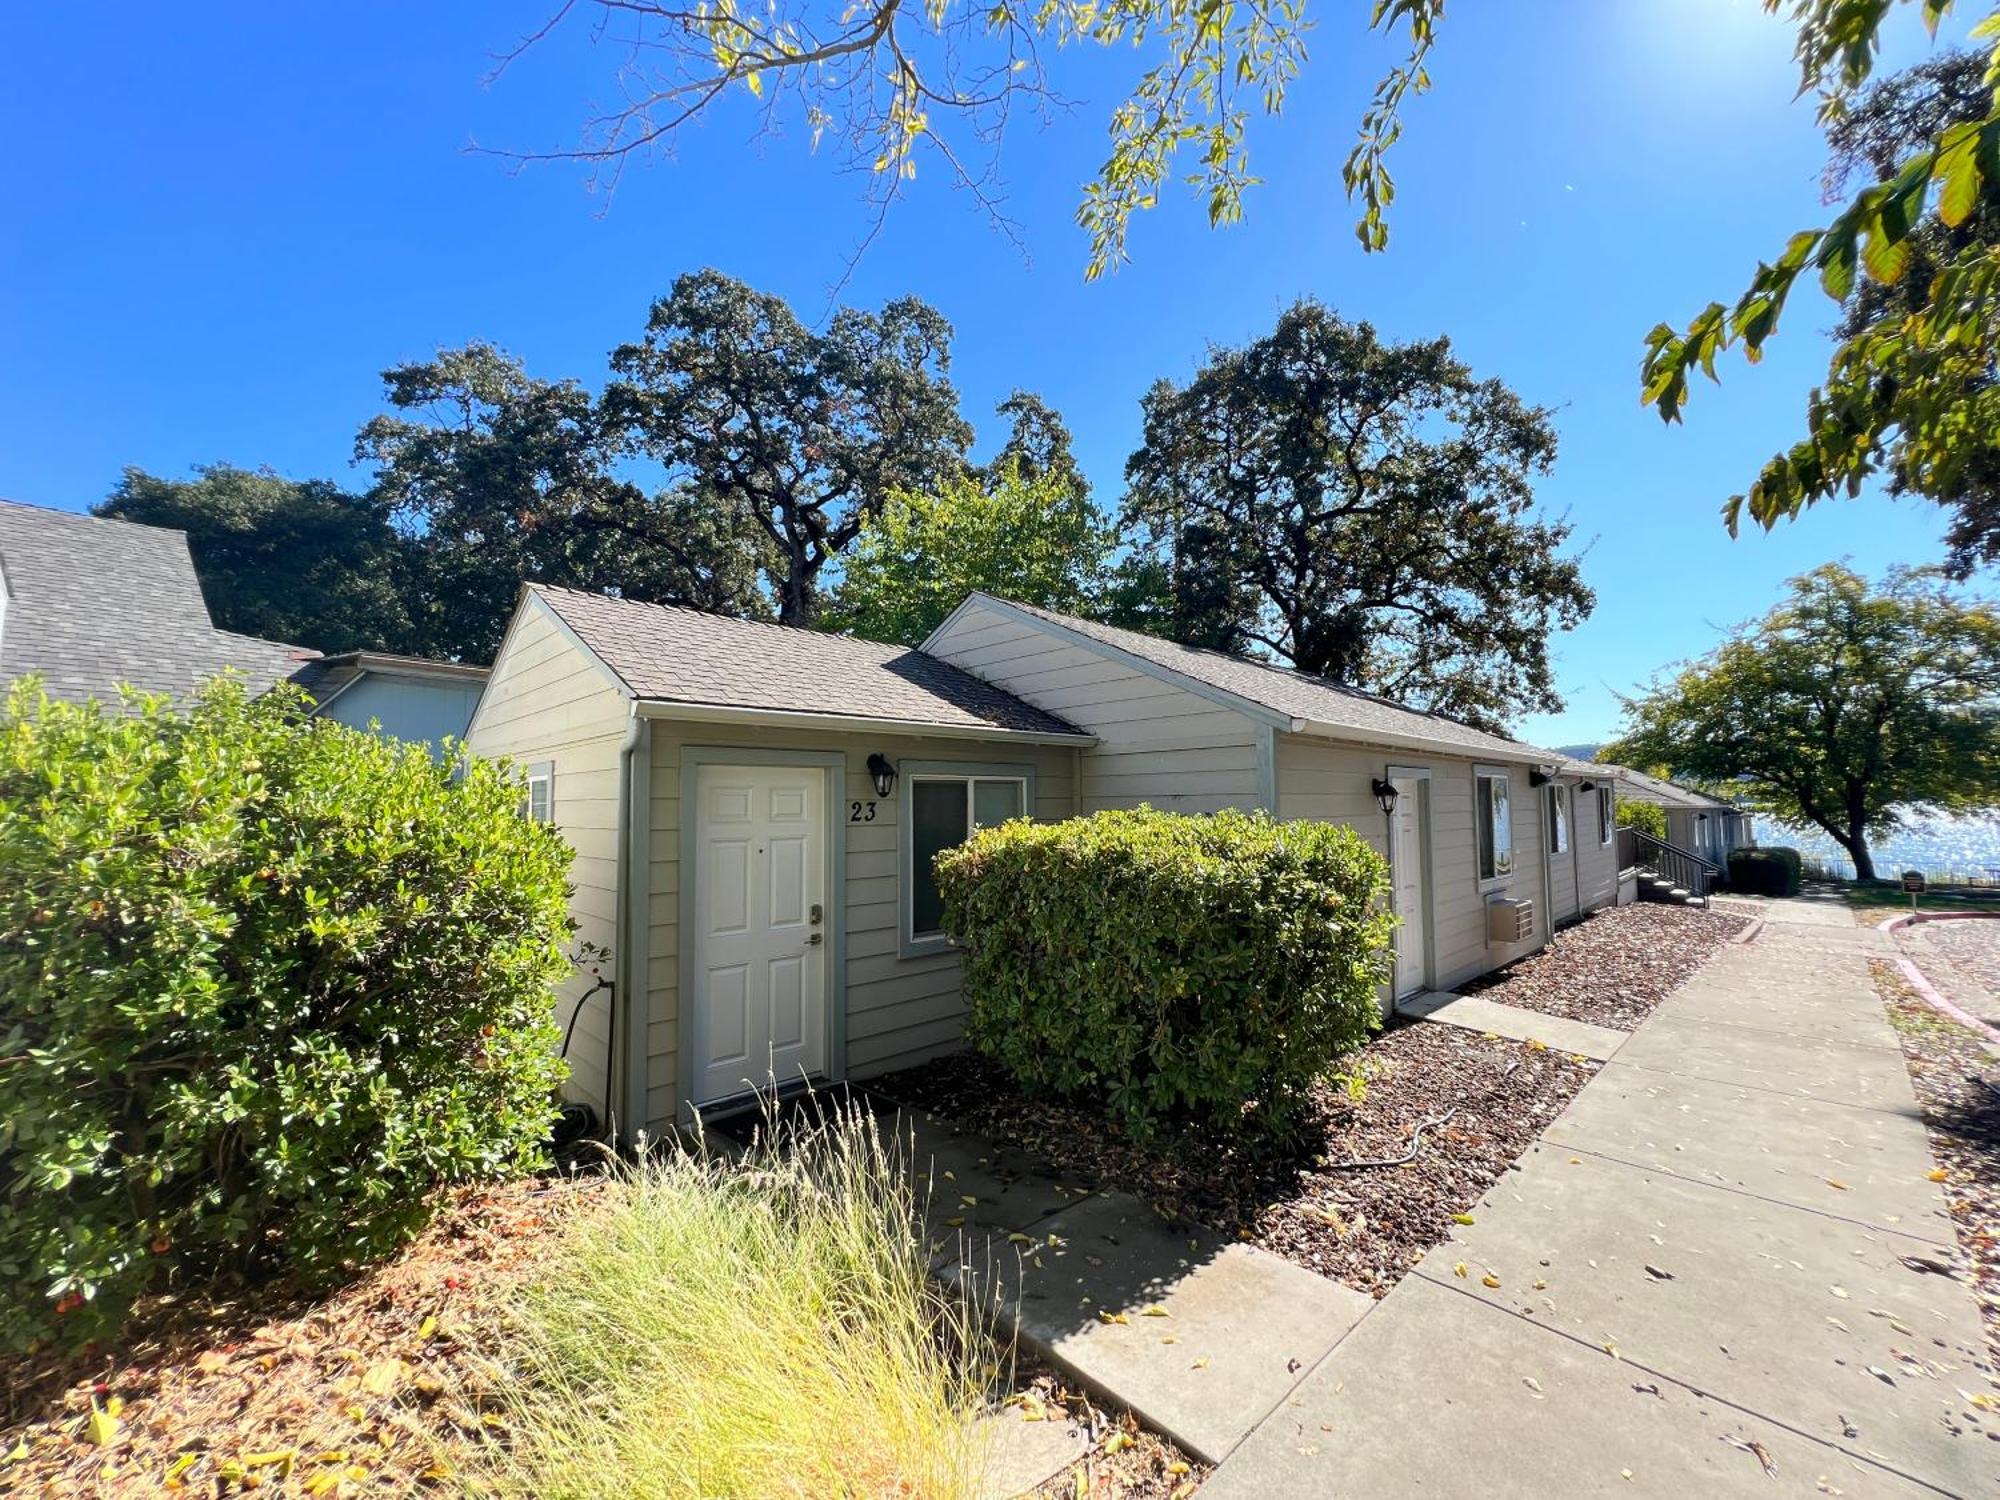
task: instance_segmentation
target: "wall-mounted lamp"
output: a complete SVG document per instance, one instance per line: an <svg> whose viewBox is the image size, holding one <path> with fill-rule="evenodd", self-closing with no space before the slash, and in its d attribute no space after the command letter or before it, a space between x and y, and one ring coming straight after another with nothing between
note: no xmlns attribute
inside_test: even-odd
<svg viewBox="0 0 2000 1500"><path fill-rule="evenodd" d="M869 755L866 765L879 797L887 799L893 791L897 774L894 764L878 751Z"/></svg>
<svg viewBox="0 0 2000 1500"><path fill-rule="evenodd" d="M1384 815L1393 815L1399 793L1393 782L1382 778L1377 778L1372 780L1371 789Z"/></svg>
<svg viewBox="0 0 2000 1500"><path fill-rule="evenodd" d="M1579 783L1578 788L1579 792L1588 793L1593 791L1597 788L1594 781L1586 780Z"/></svg>
<svg viewBox="0 0 2000 1500"><path fill-rule="evenodd" d="M1535 768L1531 770L1530 781L1532 787L1539 788L1549 784L1554 778L1551 772L1542 768Z"/></svg>

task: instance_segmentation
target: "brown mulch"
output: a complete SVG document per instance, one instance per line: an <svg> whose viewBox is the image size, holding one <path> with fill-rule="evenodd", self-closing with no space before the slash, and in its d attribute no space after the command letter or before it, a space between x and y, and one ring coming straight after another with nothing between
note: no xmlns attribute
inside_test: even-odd
<svg viewBox="0 0 2000 1500"><path fill-rule="evenodd" d="M1065 1421L1091 1435L1089 1451L1029 1492L1036 1500L1070 1500L1086 1494L1094 1500L1187 1500L1210 1472L1209 1466L1189 1458L1165 1439L1141 1426L1128 1412L1103 1408L1045 1364L1023 1359L1015 1370L1014 1390L1003 1406L1026 1420Z"/></svg>
<svg viewBox="0 0 2000 1500"><path fill-rule="evenodd" d="M1872 959L1871 969L1898 1036L1929 1134L1932 1155L1937 1164L1932 1176L1941 1183L1980 1308L1992 1364L1988 1377L2000 1376L2000 1061L1977 1034L1923 1002L1892 963Z"/></svg>
<svg viewBox="0 0 2000 1500"><path fill-rule="evenodd" d="M593 1178L530 1181L459 1193L406 1252L347 1286L317 1298L283 1282L145 1302L119 1344L81 1353L0 1360L0 1494L27 1496L276 1493L349 1496L406 1493L450 1478L452 1445L462 1447L486 1425L478 1393L492 1387L482 1347L510 1290L538 1262L572 1210L589 1197Z"/></svg>
<svg viewBox="0 0 2000 1500"><path fill-rule="evenodd" d="M1493 973L1457 987L1458 992L1544 1013L1622 1030L1634 1030L1719 947L1748 926L1746 919L1712 910L1654 903L1638 903L1601 910L1558 934L1550 947Z"/></svg>
<svg viewBox="0 0 2000 1500"><path fill-rule="evenodd" d="M886 1077L873 1086L888 1097L950 1119L967 1131L1027 1149L1066 1177L1133 1192L1167 1218L1235 1233L1296 1263L1379 1297L1425 1252L1438 1243L1594 1073L1598 1064L1534 1044L1506 1041L1434 1022L1392 1026L1342 1064L1365 1082L1358 1099L1333 1083L1318 1090L1305 1144L1282 1154L1255 1155L1194 1132L1144 1145L1130 1141L1087 1106L1025 1099L998 1066L966 1053ZM1346 1169L1340 1163L1400 1158L1410 1152L1415 1128L1450 1112L1451 1118L1426 1130L1411 1163Z"/></svg>

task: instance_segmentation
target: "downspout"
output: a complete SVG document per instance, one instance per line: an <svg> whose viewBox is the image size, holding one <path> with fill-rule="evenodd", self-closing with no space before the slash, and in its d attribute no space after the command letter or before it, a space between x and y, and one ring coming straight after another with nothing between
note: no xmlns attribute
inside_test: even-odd
<svg viewBox="0 0 2000 1500"><path fill-rule="evenodd" d="M612 994L605 1065L604 1092L607 1140L615 1147L622 1141L630 1145L637 1132L629 1127L635 1102L620 1095L629 1093L630 1055L637 1029L632 1023L634 964L632 960L634 925L631 914L634 867L632 849L633 792L635 753L643 739L645 723L639 715L637 698L628 700L628 719L619 752L617 829L618 833ZM614 1094L618 1060L626 1056L628 1088ZM643 1129L643 1103L639 1104L639 1129Z"/></svg>

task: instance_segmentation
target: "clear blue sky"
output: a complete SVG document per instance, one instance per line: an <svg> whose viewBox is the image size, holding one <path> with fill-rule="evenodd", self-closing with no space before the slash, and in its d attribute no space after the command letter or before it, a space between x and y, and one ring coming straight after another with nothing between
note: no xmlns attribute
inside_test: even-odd
<svg viewBox="0 0 2000 1500"><path fill-rule="evenodd" d="M956 325L954 374L985 445L998 439L990 408L1015 385L1039 390L1066 415L1101 501L1115 504L1148 383L1189 373L1207 344L1253 337L1306 292L1400 337L1449 333L1470 363L1556 410L1563 452L1543 499L1575 521L1600 603L1591 622L1555 647L1569 710L1522 726L1544 744L1597 738L1617 724L1616 696L1771 603L1787 575L1841 556L1869 570L1939 556L1939 513L1877 499L1824 507L1773 535L1727 539L1716 507L1799 429L1802 396L1824 369L1832 307L1814 293L1797 304L1762 367L1730 363L1722 389L1701 388L1684 427L1668 430L1637 402L1636 369L1645 330L1736 291L1791 230L1824 220L1812 101L1794 102L1789 33L1750 0L1525 0L1457 5L1393 166L1401 186L1387 255L1361 255L1337 173L1388 46L1364 33L1361 3L1329 7L1283 118L1255 124L1249 222L1219 233L1178 193L1134 225L1132 266L1087 286L1075 188L1102 156L1105 113L1142 64L1128 52L1059 58L1059 83L1080 107L1045 133L1025 125L1008 142L1009 211L1024 225L1028 262L931 168L862 263L845 296L868 305L909 290L934 302ZM592 99L609 95L613 57L576 29L487 88L490 57L543 16L554 0L291 6L232 4L33 6L14 17L0 71L0 286L0 496L75 509L100 499L128 463L171 475L217 460L349 481L353 433L379 406L379 370L478 336L517 351L537 374L601 381L608 349L640 331L649 302L682 270L711 264L818 312L865 225L856 187L794 139L756 140L749 113L724 114L684 141L678 161L634 168L607 210L566 165L514 174L467 143L532 148L570 144ZM1893 31L1889 66L1915 59L1926 44L1907 15Z"/></svg>

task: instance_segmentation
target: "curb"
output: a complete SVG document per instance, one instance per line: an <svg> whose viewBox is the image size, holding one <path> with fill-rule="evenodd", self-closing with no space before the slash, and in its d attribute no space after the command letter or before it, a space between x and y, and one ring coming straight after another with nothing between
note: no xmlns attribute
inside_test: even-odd
<svg viewBox="0 0 2000 1500"><path fill-rule="evenodd" d="M1925 1003L1965 1027L1984 1037L1990 1046L2000 1047L2000 1029L1965 1010L1940 992L1911 958L1899 953L1895 962L1906 981ZM1876 924L1878 930L1891 935L1903 928L1927 921L1978 920L2000 920L2000 912L1918 913L1900 914Z"/></svg>

